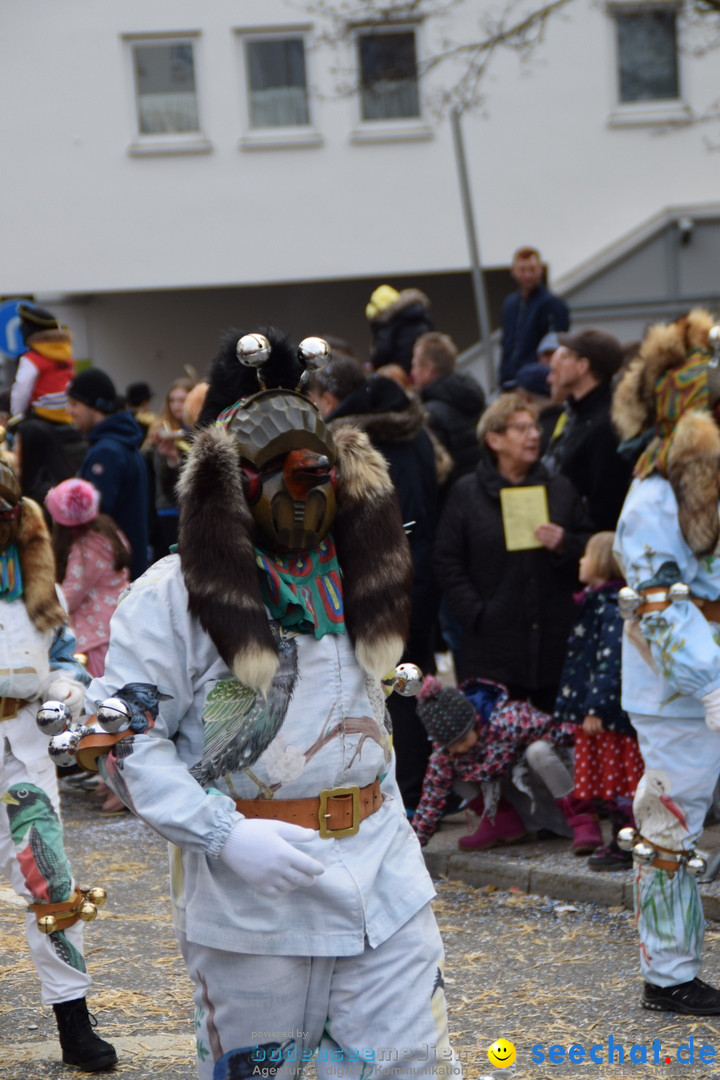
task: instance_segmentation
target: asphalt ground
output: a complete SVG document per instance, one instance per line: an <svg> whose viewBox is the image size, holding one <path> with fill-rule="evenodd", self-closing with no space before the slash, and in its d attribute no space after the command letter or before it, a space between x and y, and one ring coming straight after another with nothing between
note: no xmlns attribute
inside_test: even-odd
<svg viewBox="0 0 720 1080"><path fill-rule="evenodd" d="M700 1053L720 1052L720 1018L703 1020L647 1012L639 1006L640 988L633 917L625 904L631 874L594 874L567 851L567 840L534 841L485 853L460 854L456 842L464 827L460 819L446 821L426 851L428 863L437 877L436 911L447 949L446 985L452 1038L468 1080L549 1080L553 1077L598 1080L638 1077L690 1077L706 1080L720 1076L720 1064L700 1062ZM131 1080L195 1080L191 989L171 927L165 842L128 814L104 818L90 794L63 794L68 849L79 881L108 889L108 903L86 931L86 954L95 985L88 1004L98 1018L98 1032L115 1044L121 1062L111 1075ZM27 955L23 932L23 906L9 889L0 890L0 1080L59 1080L82 1074L62 1066L52 1010L40 1005L38 984ZM703 976L720 985L720 925L708 922ZM496 1069L488 1059L487 1048L501 1036L514 1044L518 1057L508 1069ZM706 907L720 904L720 892L716 884L703 886ZM528 892L531 886L550 889L543 896ZM576 1059L583 1052L584 1062L567 1060L570 1046ZM613 1062L608 1064L609 1039L614 1041Z"/></svg>

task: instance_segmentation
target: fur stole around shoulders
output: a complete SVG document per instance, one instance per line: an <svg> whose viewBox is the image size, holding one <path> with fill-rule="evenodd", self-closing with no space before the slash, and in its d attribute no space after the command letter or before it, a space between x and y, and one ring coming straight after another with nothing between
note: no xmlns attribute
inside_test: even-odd
<svg viewBox="0 0 720 1080"><path fill-rule="evenodd" d="M244 496L239 456L234 438L222 428L209 427L198 434L178 485L180 510L179 551L183 576L189 595L189 610L212 639L223 659L240 681L266 694L278 666L278 656L262 598L254 548L255 526ZM362 432L347 426L333 435L338 454L337 512L332 529L342 576L346 625L359 663L368 674L378 678L390 671L402 655L409 627L412 564L397 497L384 460Z"/></svg>
<svg viewBox="0 0 720 1080"><path fill-rule="evenodd" d="M29 618L40 631L56 629L67 621L57 594L55 579L55 559L50 536L41 507L31 499L23 497L20 502L21 509L19 531L16 543L18 550L23 583L23 598Z"/></svg>

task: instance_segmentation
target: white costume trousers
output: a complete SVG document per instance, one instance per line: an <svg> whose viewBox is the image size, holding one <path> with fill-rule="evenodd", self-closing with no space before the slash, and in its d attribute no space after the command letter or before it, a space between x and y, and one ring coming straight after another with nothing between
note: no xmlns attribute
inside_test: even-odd
<svg viewBox="0 0 720 1080"><path fill-rule="evenodd" d="M42 1002L47 1005L60 1003L84 997L92 984L89 975L66 962L52 941L54 935L43 935L38 928L35 916L31 911L26 916L25 932L32 960L40 980ZM10 787L28 781L45 791L59 817L59 795L55 768L46 751L47 740L43 739L44 754L29 765L22 763L13 755L7 740L3 737L0 723L0 794L7 792ZM17 851L11 835L6 805L0 801L0 874L9 881L16 893L29 904L36 900L28 887L18 860ZM78 953L83 954L83 922L79 922L63 932L67 939Z"/></svg>
<svg viewBox="0 0 720 1080"><path fill-rule="evenodd" d="M700 971L704 921L698 887L694 878L688 875L683 864L670 878L666 871L651 867L635 868L636 913L641 943L641 969L646 980L658 986L671 986L694 979ZM658 717L630 713L636 731L646 770L654 769L663 771L670 780L670 796L685 816L689 834L683 844L685 850L692 849L702 833L705 819L720 771L720 733L709 730L703 719ZM643 832L643 821L637 821L638 830L652 843L653 837Z"/></svg>
<svg viewBox="0 0 720 1080"><path fill-rule="evenodd" d="M300 1075L303 1063L315 1056L318 1078L325 1080L335 1077L461 1080L462 1070L449 1040L443 983L443 947L431 907L427 905L385 942L354 957L298 957L246 955L216 951L194 944L180 934L180 943L195 989L196 1036L199 1080L226 1080L238 1076L269 1076L284 1080Z"/></svg>

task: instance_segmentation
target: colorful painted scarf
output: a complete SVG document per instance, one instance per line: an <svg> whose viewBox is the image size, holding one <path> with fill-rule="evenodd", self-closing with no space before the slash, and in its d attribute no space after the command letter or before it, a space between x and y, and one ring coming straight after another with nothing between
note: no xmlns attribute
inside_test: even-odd
<svg viewBox="0 0 720 1080"><path fill-rule="evenodd" d="M261 571L260 580L263 599L272 617L284 627L300 633L313 633L318 639L329 633L341 634L346 632L341 577L334 543L329 535L315 547L307 552L284 555L270 554L255 547L256 561Z"/></svg>

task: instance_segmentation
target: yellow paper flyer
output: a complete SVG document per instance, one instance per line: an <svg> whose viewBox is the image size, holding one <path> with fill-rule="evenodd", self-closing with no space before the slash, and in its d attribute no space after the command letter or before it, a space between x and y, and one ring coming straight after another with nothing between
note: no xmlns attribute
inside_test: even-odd
<svg viewBox="0 0 720 1080"><path fill-rule="evenodd" d="M533 533L538 526L549 522L549 517L546 487L541 485L503 488L500 493L502 515L506 547L508 551L522 550L542 547L540 542Z"/></svg>

